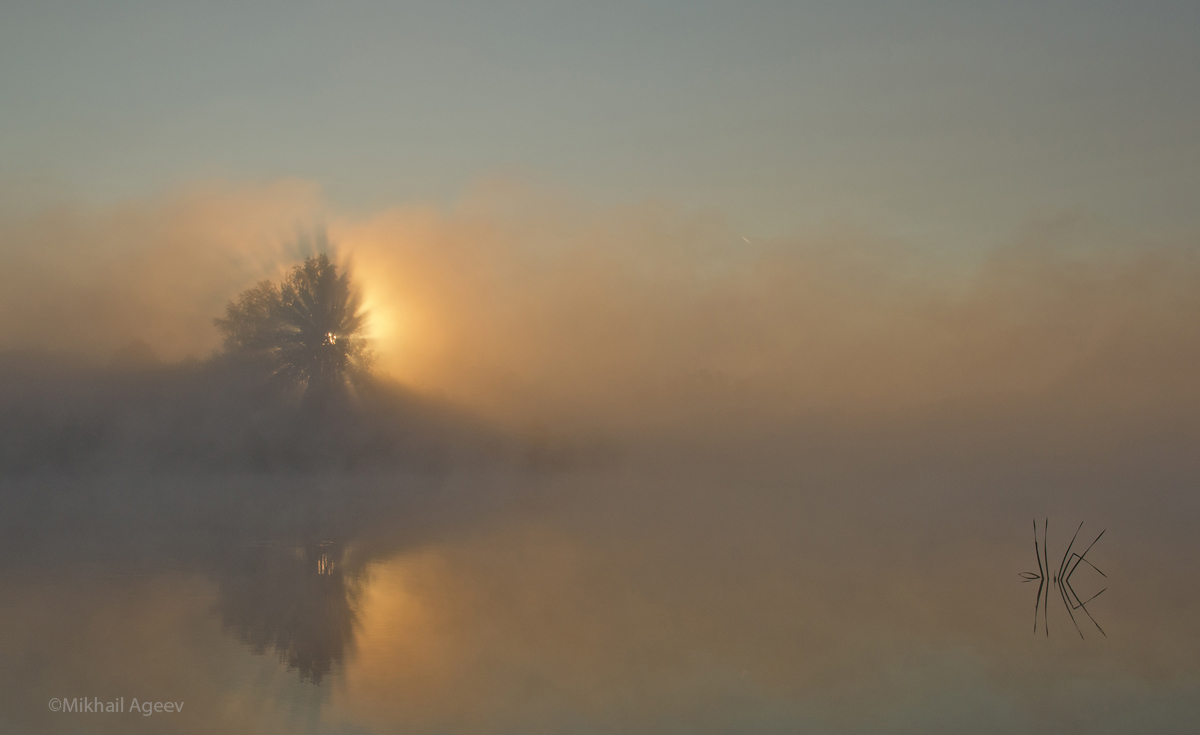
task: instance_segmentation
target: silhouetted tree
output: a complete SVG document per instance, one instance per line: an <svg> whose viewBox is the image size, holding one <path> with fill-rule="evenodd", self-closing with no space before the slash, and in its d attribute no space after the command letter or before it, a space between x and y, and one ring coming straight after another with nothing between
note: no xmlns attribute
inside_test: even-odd
<svg viewBox="0 0 1200 735"><path fill-rule="evenodd" d="M213 321L224 337L224 350L258 365L273 378L302 392L306 402L318 401L344 394L349 387L366 375L371 357L362 333L366 317L361 305L361 297L345 273L340 274L326 254L309 257L294 267L278 286L270 281L262 281L228 304L225 317Z"/></svg>

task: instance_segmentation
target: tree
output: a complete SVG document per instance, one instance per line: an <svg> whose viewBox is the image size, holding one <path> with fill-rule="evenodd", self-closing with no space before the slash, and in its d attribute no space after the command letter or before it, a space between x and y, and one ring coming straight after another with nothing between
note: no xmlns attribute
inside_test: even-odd
<svg viewBox="0 0 1200 735"><path fill-rule="evenodd" d="M305 403L343 395L368 372L371 358L363 333L366 317L359 294L346 273L341 274L325 254L308 257L283 278L279 286L266 280L245 291L227 305L225 317L213 320L223 336L225 353L241 357L265 370L271 378L302 392Z"/></svg>

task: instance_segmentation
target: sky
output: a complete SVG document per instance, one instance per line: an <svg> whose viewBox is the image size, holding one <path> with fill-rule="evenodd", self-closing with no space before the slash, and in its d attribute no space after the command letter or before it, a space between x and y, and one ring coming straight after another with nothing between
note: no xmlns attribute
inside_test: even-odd
<svg viewBox="0 0 1200 735"><path fill-rule="evenodd" d="M1071 211L1150 237L1192 232L1200 222L1193 199L1200 177L1197 9L1193 2L1033 2L360 2L121 2L6 3L0 10L0 96L6 103L0 134L0 190L11 203L75 201L103 207L202 180L266 182L288 177L313 182L340 211L367 212L414 200L449 206L478 180L500 176L532 181L604 206L660 198L691 210L717 210L748 239L845 226L967 258L1003 240L1032 217Z"/></svg>
<svg viewBox="0 0 1200 735"><path fill-rule="evenodd" d="M0 252L7 261L0 340L7 348L85 351L104 360L135 339L166 361L206 356L220 345L211 321L230 299L262 278L278 279L302 254L304 233L327 227L340 265L353 269L370 309L378 366L404 382L495 415L521 413L528 422L695 401L696 390L728 405L867 406L883 411L967 395L1039 390L1082 372L1128 388L1151 373L1175 387L1193 344L1191 289L1200 212L1192 203L1200 175L1198 10L1184 3L618 3L73 3L7 4L0 12L0 92L7 106L0 134ZM1156 360L1132 369L1120 362L1136 346Z"/></svg>

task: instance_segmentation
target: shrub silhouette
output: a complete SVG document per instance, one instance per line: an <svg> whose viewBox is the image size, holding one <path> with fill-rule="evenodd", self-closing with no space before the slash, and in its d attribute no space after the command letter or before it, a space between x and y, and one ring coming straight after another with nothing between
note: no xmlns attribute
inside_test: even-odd
<svg viewBox="0 0 1200 735"><path fill-rule="evenodd" d="M359 294L346 273L340 274L326 254L308 257L283 278L279 286L266 279L228 303L225 317L213 321L224 337L224 352L254 366L283 388L302 396L302 402L311 403L346 396L351 389L367 377L371 360L363 333L366 317Z"/></svg>

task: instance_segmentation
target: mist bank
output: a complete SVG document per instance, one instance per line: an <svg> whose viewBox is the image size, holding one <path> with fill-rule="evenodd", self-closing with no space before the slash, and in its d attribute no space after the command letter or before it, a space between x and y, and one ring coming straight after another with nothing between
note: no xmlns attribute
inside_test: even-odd
<svg viewBox="0 0 1200 735"><path fill-rule="evenodd" d="M57 355L0 354L0 469L10 474L120 472L368 472L391 468L432 471L502 462L514 449L497 429L462 411L419 396L384 377L366 381L347 399L318 406L302 404L262 378L260 372L227 355L166 365L148 360L99 366Z"/></svg>
<svg viewBox="0 0 1200 735"><path fill-rule="evenodd" d="M406 401L431 400L523 438L532 453L586 463L651 447L723 447L725 456L749 456L771 447L849 445L863 435L919 454L934 440L977 455L1036 438L1047 455L1084 446L1121 449L1123 438L1190 436L1200 389L1192 374L1200 354L1200 267L1193 238L1153 242L1070 213L1033 220L1018 233L998 234L990 252L953 257L850 227L750 241L716 212L688 212L658 200L602 209L513 182L493 181L468 190L453 209L407 204L372 213L338 213L311 183L284 181L265 185L200 185L107 209L63 206L30 212L8 208L0 219L0 241L7 267L0 274L0 346L10 353L70 354L71 369L34 370L39 380L65 380L64 388L10 388L4 401L45 416L65 416L62 402L138 416L139 391L153 393L165 430L149 446L198 426L187 404L237 407L209 427L208 452L253 455L246 400L201 394L234 389L203 368L219 341L211 322L231 297L263 278L276 278L314 246L303 234L326 225L337 261L362 286L378 373L404 386ZM124 379L115 368L134 341L163 366ZM410 423L410 446L437 432Z"/></svg>

